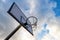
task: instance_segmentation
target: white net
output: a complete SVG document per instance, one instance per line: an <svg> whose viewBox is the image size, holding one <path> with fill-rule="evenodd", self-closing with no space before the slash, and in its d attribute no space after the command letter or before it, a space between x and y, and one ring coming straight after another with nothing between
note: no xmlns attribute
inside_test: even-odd
<svg viewBox="0 0 60 40"><path fill-rule="evenodd" d="M38 21L36 17L32 16L31 16L27 18L27 22L30 21L29 25L30 23L32 26L33 31L35 31L37 28L37 21Z"/></svg>

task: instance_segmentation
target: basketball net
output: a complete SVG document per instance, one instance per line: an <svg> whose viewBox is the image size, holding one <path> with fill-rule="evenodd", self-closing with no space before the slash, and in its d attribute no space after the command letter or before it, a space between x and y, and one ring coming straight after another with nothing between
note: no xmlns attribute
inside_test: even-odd
<svg viewBox="0 0 60 40"><path fill-rule="evenodd" d="M28 21L26 22L30 21L30 23L32 26L33 31L35 31L37 28L37 21L38 21L36 17L32 16L31 16L29 17L28 17L26 21Z"/></svg>

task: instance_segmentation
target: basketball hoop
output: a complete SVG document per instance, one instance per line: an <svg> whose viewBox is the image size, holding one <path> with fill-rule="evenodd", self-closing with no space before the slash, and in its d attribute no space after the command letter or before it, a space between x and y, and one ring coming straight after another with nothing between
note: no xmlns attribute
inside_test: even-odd
<svg viewBox="0 0 60 40"><path fill-rule="evenodd" d="M35 30L37 27L37 22L38 20L35 16L31 16L27 18L26 23L27 23L33 26L31 27ZM31 23L28 22L29 20L30 22Z"/></svg>

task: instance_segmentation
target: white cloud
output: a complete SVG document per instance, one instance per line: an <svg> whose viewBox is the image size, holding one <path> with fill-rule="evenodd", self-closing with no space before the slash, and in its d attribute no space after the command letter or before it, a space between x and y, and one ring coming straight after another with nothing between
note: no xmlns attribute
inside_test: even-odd
<svg viewBox="0 0 60 40"><path fill-rule="evenodd" d="M31 3L31 10L30 11L31 15L37 16L38 15L39 21L38 22L38 26L36 27L38 27L35 32L34 31L36 38L38 34L41 30L42 26L42 24L47 23L48 25L47 29L49 29L49 33L47 38L47 34L45 40L51 40L52 37L52 39L53 40L60 40L59 37L60 35L59 34L60 31L57 29L60 29L59 25L60 27L59 23L60 24L59 22L60 22L60 21L59 21L58 21L60 17L58 18L55 17L55 12L53 11L53 7L54 9L57 5L57 3L55 2L50 2L49 4L49 0L43 1L44 0L35 0L34 3L29 2ZM53 38L54 36L56 39ZM42 38L43 40L45 39L43 38ZM42 3L44 2L45 4ZM51 37L49 36L52 35ZM36 13L37 15L35 15ZM58 30L59 32L57 32ZM33 5L32 6L32 4L33 4ZM43 34L42 33L42 35L43 35ZM59 35L59 36L58 37L58 35ZM38 38L38 40L39 40L39 39Z"/></svg>
<svg viewBox="0 0 60 40"><path fill-rule="evenodd" d="M3 0L1 1L5 3L6 1L7 0Z"/></svg>

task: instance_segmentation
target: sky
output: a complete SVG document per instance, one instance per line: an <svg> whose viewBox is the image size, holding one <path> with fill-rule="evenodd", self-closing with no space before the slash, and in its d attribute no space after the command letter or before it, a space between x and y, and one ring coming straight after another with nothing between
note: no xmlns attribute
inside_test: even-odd
<svg viewBox="0 0 60 40"><path fill-rule="evenodd" d="M38 18L37 28L35 29L35 31L32 32L34 33L34 36L36 40L60 40L60 11L59 10L60 10L60 0L0 0L0 40L4 40L4 39L9 33L12 32L13 29L15 29L20 24L7 13L8 10L14 1L17 4L22 11L28 18L29 16L34 16ZM17 34L14 35L14 37L12 38L12 40L18 40L21 35L21 33L20 32L17 32ZM18 36L17 34L19 34ZM16 38L14 39L14 38ZM20 35L20 36L19 36ZM28 39L27 39L28 40Z"/></svg>

